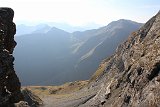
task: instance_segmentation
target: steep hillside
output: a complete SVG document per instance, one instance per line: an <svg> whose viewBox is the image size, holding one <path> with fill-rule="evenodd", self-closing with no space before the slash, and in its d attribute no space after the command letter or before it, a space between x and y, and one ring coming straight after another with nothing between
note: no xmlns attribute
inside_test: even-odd
<svg viewBox="0 0 160 107"><path fill-rule="evenodd" d="M136 32L129 36L128 40L126 41L118 47L114 55L113 55L109 58L103 61L99 69L93 76L90 82L91 88L95 86L101 86L100 90L97 92L96 96L87 101L86 103L81 105L80 107L95 107L99 106L106 107L159 107L160 105L160 92L160 82L160 74L159 76L160 68L160 15L160 11L157 15L152 18L140 29Z"/></svg>
<svg viewBox="0 0 160 107"><path fill-rule="evenodd" d="M103 59L111 55L115 51L117 46L121 43L126 40L129 34L134 31L139 29L139 27L143 24L138 23L128 20L121 19L121 20L111 22L111 23L104 27L94 30L82 32L78 34L76 33L74 36L80 39L77 39L83 42L78 44L82 44L77 50L75 53L75 54L78 58L78 60L75 66L76 71L79 73L78 76L82 76L84 80L85 79L88 79L98 67L98 65L101 61Z"/></svg>

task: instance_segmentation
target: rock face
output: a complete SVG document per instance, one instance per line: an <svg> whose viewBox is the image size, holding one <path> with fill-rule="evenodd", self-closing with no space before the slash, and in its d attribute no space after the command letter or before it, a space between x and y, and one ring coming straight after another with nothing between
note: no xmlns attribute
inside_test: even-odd
<svg viewBox="0 0 160 107"><path fill-rule="evenodd" d="M0 107L9 107L13 106L13 104L18 102L23 99L23 97L21 93L20 88L21 85L17 76L15 73L13 64L14 58L12 54L15 46L16 46L16 42L14 40L14 36L16 32L16 27L14 23L12 21L14 16L14 12L12 9L8 8L0 8Z"/></svg>
<svg viewBox="0 0 160 107"><path fill-rule="evenodd" d="M88 88L93 88L97 86L102 88L97 92L96 96L89 100L84 104L80 105L80 107L160 107L160 12L157 12L159 13L152 18L142 27L136 32L132 33L129 37L127 41L120 45L117 49L114 55L113 55L109 58L103 61L99 68L92 78L90 82L90 87Z"/></svg>

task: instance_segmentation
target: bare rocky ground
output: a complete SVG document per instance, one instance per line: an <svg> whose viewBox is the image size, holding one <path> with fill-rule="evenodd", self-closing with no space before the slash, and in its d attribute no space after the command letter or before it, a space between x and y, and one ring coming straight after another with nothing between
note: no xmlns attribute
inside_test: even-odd
<svg viewBox="0 0 160 107"><path fill-rule="evenodd" d="M82 104L83 104L96 95L98 88L99 87L90 88L90 89L87 87L88 83L88 81L80 81L76 82L73 82L67 83L63 85L59 86L34 86L24 87L22 88L26 88L31 91L36 95L43 101L43 105L40 106L43 107L76 107Z"/></svg>
<svg viewBox="0 0 160 107"><path fill-rule="evenodd" d="M76 107L84 103L90 99L95 96L95 92L90 93L90 92L83 91L83 93L81 92L77 92L64 95L52 95L44 97L42 97L42 99L44 102L44 107Z"/></svg>

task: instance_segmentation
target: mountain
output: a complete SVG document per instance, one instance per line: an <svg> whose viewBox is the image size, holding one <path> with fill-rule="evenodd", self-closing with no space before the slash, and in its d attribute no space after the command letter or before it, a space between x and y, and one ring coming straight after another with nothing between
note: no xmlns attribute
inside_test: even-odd
<svg viewBox="0 0 160 107"><path fill-rule="evenodd" d="M74 36L80 39L77 40L81 40L79 44L84 44L80 46L79 46L76 52L75 53L79 60L78 61L75 66L79 74L78 76L83 76L80 78L87 79L88 79L98 67L98 65L101 61L103 59L111 55L116 49L116 47L126 39L130 33L138 29L142 24L141 23L137 23L129 20L126 20L122 19L117 21L112 22L106 26L101 28L89 31L81 32L78 33L78 35L76 31Z"/></svg>
<svg viewBox="0 0 160 107"><path fill-rule="evenodd" d="M160 12L158 12L158 14L151 18L145 25L135 32L130 35L129 37L123 44L119 45L115 53L110 57L106 59L100 64L99 68L96 72L92 77L90 81L90 88L96 87L100 87L99 91L94 97L90 99L79 107L95 107L99 106L110 107L159 107L160 105L159 100L160 102L159 94L160 96L160 82L160 50Z"/></svg>
<svg viewBox="0 0 160 107"><path fill-rule="evenodd" d="M54 26L61 29L66 31L70 33L72 33L76 31L83 31L91 29L95 29L100 27L103 26L98 24L92 23L88 23L84 25L79 26L77 25L73 25L75 26L66 23L62 23L50 22L44 22L47 24L51 26Z"/></svg>
<svg viewBox="0 0 160 107"><path fill-rule="evenodd" d="M67 72L67 66L69 67L70 65L68 64L71 64L64 61L67 60L70 55L70 47L69 49L70 43L70 34L62 30L56 28L52 28L46 33L35 34L31 34L20 36L16 36L17 46L15 49L15 53L14 54L16 58L15 61L15 68L18 72L18 74L23 84L27 85L30 84L30 85L34 84L38 84L38 83L43 81L43 82L53 78L65 71Z"/></svg>
<svg viewBox="0 0 160 107"><path fill-rule="evenodd" d="M29 26L22 24L17 26L16 36L25 35L26 34L39 33L45 33L50 30L51 27L45 24L41 24L34 26Z"/></svg>
<svg viewBox="0 0 160 107"><path fill-rule="evenodd" d="M11 8L0 8L0 36L1 34L0 43L0 107L29 107L28 104L32 107L33 106L39 106L50 107L54 105L54 107L118 107L159 107L160 105L160 50L160 11L146 23L138 30L134 32L129 35L128 39L118 46L115 53L105 59L100 63L99 67L95 73L94 73L89 81L78 81L67 83L63 85L59 86L37 86L29 87L30 91L26 88L20 92L21 85L18 77L15 72L13 64L14 58L12 53L16 44L14 40L15 30L16 32L15 25L12 21L13 20L14 12ZM48 35L53 34L52 30L57 33L61 39L63 36L65 39L69 37L63 34L69 34L62 30L56 28L52 28L48 33ZM51 37L58 38L52 35ZM41 96L41 100L38 96ZM63 45L67 45L68 41L67 43ZM27 102L23 101L26 100Z"/></svg>
<svg viewBox="0 0 160 107"><path fill-rule="evenodd" d="M134 32L129 35L128 39L118 46L115 52L109 57L108 57L101 62L98 69L92 76L86 85L82 87L83 81L68 83L70 85L53 86L47 87L43 86L35 87L29 87L33 92L38 93L39 96L47 96L42 98L44 101L45 107L50 107L52 104L55 107L159 107L160 105L160 12L159 12L147 22L138 30ZM50 92L55 92L53 93L47 94ZM70 90L66 90L70 87ZM40 89L46 89L42 91ZM79 86L76 84L79 83Z"/></svg>
<svg viewBox="0 0 160 107"><path fill-rule="evenodd" d="M77 25L74 26L66 23L50 22L39 22L39 23L33 22L22 21L18 21L16 22L17 26L17 30L16 35L17 36L25 34L29 34L37 30L39 31L42 33L43 33L42 31L44 30L45 30L45 32L49 30L49 28L54 27L64 30L70 33L77 31L83 31L91 29L95 29L100 27L103 26L98 24L92 23L88 23L84 25L79 26ZM41 23L42 24L38 24L40 23ZM40 30L43 30L41 31Z"/></svg>
<svg viewBox="0 0 160 107"><path fill-rule="evenodd" d="M79 80L84 80L89 78L98 67L98 65L102 59L112 54L116 48L118 44L125 40L131 32L138 29L142 24L137 23L132 21L122 19L114 22L113 22L106 26L98 29L88 30L89 31L69 33L63 30L53 27L49 31L45 33L33 33L25 35L17 36L15 38L18 44L14 52L15 58L16 56L15 63L15 67L21 80L23 85L49 85L53 84L56 85L61 84L65 82Z"/></svg>

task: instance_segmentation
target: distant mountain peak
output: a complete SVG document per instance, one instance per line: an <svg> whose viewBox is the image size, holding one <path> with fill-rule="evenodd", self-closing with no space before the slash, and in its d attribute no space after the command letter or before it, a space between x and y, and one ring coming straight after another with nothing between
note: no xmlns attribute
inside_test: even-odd
<svg viewBox="0 0 160 107"><path fill-rule="evenodd" d="M130 27L134 26L137 27L142 25L143 24L139 23L129 20L125 19L120 19L116 21L114 21L110 23L106 26L102 27L98 29L100 31L98 32L103 32L108 31L106 32L111 31L111 32L114 31L116 29L120 29L124 27L128 27L126 26Z"/></svg>
<svg viewBox="0 0 160 107"><path fill-rule="evenodd" d="M48 34L53 34L51 33L57 34L55 33L59 34L64 35L66 34L67 35L71 34L70 33L58 28L54 27L53 27L47 32L45 33Z"/></svg>

